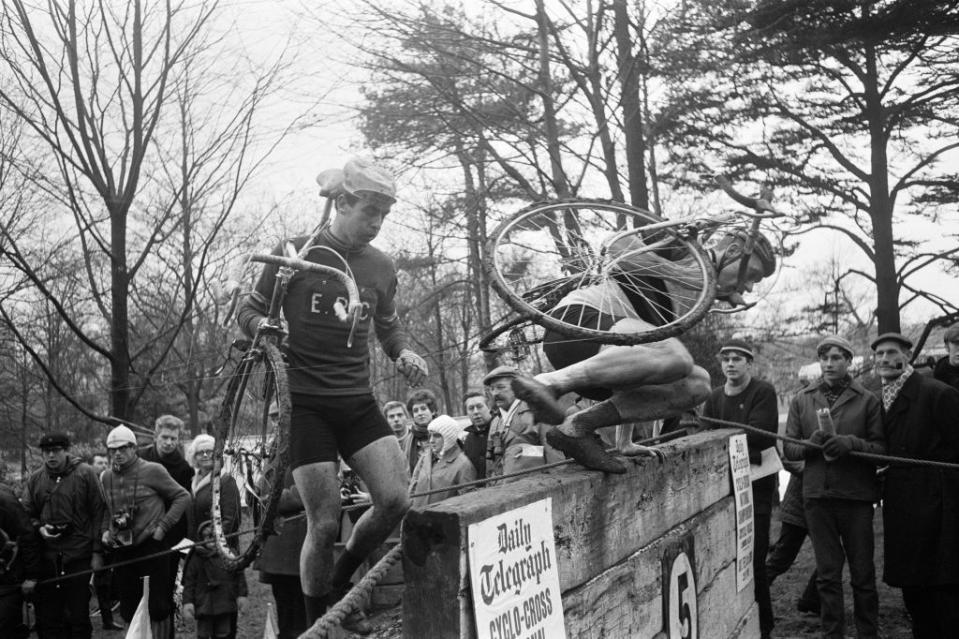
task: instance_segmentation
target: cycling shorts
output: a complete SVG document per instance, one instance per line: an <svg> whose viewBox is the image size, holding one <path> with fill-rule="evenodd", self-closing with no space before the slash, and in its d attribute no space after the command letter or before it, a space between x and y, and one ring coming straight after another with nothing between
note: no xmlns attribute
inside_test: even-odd
<svg viewBox="0 0 959 639"><path fill-rule="evenodd" d="M320 462L337 462L340 456L345 460L371 443L385 437L395 437L372 395L340 396L323 396L300 394L291 394L292 406L290 446L290 463L292 469L308 464Z"/></svg>
<svg viewBox="0 0 959 639"><path fill-rule="evenodd" d="M597 341L572 338L548 328L544 334L543 347L544 353L552 365L557 370L590 358L598 353L603 344ZM592 307L579 304L570 304L553 310L550 315L562 321L604 331L608 330L621 319L602 312ZM599 387L575 389L575 393L598 402L607 399L613 394L610 389Z"/></svg>

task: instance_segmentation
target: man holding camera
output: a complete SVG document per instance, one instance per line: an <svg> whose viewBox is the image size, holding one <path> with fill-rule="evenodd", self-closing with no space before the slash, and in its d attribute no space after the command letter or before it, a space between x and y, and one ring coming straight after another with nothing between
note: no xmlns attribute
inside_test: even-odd
<svg viewBox="0 0 959 639"><path fill-rule="evenodd" d="M101 523L101 542L110 548L115 561L119 563L148 556L166 550L165 537L190 504L190 493L176 482L161 464L142 460L137 453L137 442L134 433L126 426L118 426L109 433L106 443L111 466L102 476L107 511ZM132 618L142 595L142 576L150 576L149 610L153 637L167 637L171 634L173 605L172 581L169 576L171 561L166 553L150 559L119 566L113 571L120 594L120 614L129 623Z"/></svg>
<svg viewBox="0 0 959 639"><path fill-rule="evenodd" d="M103 559L99 534L99 525L104 513L104 505L95 472L90 466L69 454L70 440L64 432L43 435L39 443L45 465L29 477L25 485L22 501L42 541L43 580L103 567ZM91 638L92 630L89 614L89 572L43 584L37 587L34 598L39 635L45 639L64 637Z"/></svg>

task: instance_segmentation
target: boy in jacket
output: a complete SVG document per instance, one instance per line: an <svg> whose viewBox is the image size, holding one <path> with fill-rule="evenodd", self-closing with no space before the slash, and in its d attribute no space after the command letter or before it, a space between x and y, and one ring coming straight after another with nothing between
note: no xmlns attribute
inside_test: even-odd
<svg viewBox="0 0 959 639"><path fill-rule="evenodd" d="M183 615L188 620L196 618L196 639L222 639L231 635L233 617L245 608L248 592L243 571L232 572L225 570L217 559L213 543L212 524L208 521L200 525L198 535L203 542L195 546L186 563L183 579Z"/></svg>
<svg viewBox="0 0 959 639"><path fill-rule="evenodd" d="M816 559L823 637L844 638L844 608L842 586L843 563L848 559L854 599L854 617L859 639L876 638L878 630L878 596L875 584L873 514L873 506L880 496L875 464L849 455L853 450L882 455L886 451L879 399L850 376L849 369L853 356L853 348L846 339L831 335L821 341L817 349L822 378L799 392L791 402L787 420L786 434L791 438L805 440L810 446L788 442L783 446L786 458L794 461L805 460L803 479L803 496L806 520Z"/></svg>

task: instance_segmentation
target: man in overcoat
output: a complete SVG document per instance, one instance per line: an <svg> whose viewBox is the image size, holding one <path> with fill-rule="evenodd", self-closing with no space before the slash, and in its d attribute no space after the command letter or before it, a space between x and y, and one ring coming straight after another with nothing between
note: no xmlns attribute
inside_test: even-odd
<svg viewBox="0 0 959 639"><path fill-rule="evenodd" d="M929 467L893 464L886 470L883 492L884 551L884 582L900 588L913 625L913 637L920 639L954 636L959 628L959 472ZM959 464L959 391L935 379L915 373L909 364L912 342L898 333L885 333L872 342L876 371L882 382L882 412L888 455Z"/></svg>

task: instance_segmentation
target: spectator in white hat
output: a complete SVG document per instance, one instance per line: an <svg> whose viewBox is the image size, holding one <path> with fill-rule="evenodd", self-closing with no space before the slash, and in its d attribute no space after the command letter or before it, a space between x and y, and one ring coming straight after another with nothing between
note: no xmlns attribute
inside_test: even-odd
<svg viewBox="0 0 959 639"><path fill-rule="evenodd" d="M143 460L138 456L136 436L127 426L118 426L109 433L106 444L111 465L101 477L107 509L101 528L103 545L112 549L113 562L120 563L166 551L165 536L190 506L190 494L178 484L161 464ZM152 576L149 597L149 611L153 636L161 639L171 634L174 607L169 555L161 554L152 559L119 565L114 571L120 597L120 613L125 621L130 622L142 596L142 576Z"/></svg>
<svg viewBox="0 0 959 639"><path fill-rule="evenodd" d="M413 473L409 491L414 507L421 507L461 494L458 485L476 480L476 470L459 446L458 437L462 429L455 419L447 415L441 415L430 421L429 427L431 452L421 456ZM444 489L448 490L418 497L412 497L418 493Z"/></svg>

